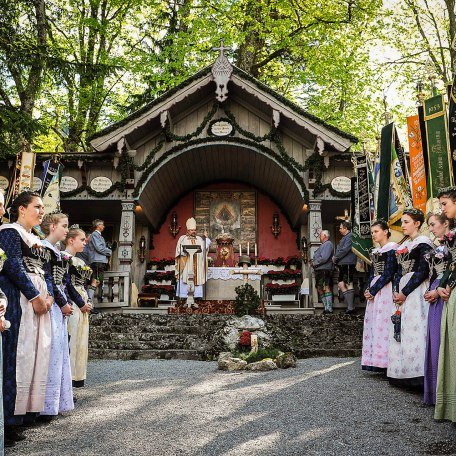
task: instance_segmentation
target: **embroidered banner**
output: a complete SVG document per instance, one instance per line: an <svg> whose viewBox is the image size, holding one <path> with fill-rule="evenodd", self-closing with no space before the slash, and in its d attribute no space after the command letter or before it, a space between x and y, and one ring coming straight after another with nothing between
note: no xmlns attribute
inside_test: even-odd
<svg viewBox="0 0 456 456"><path fill-rule="evenodd" d="M373 186L372 175L366 155L354 155L355 176L352 180L352 249L358 257L370 264L369 253L372 246L372 239L370 233L370 227L372 216L372 190Z"/></svg>
<svg viewBox="0 0 456 456"><path fill-rule="evenodd" d="M429 185L428 198L430 201L428 204L428 209L435 209L438 204L436 196L441 188L453 185L454 181L451 158L447 136L447 126L444 99L441 94L424 101L424 109L429 159L429 173L428 177Z"/></svg>
<svg viewBox="0 0 456 456"><path fill-rule="evenodd" d="M449 95L449 111L448 128L450 151L453 164L453 172L455 171L456 153L456 75Z"/></svg>
<svg viewBox="0 0 456 456"><path fill-rule="evenodd" d="M32 152L27 152L23 151L21 155L20 168L20 172L18 190L18 194L25 190L33 188L33 176L35 164L35 154Z"/></svg>
<svg viewBox="0 0 456 456"><path fill-rule="evenodd" d="M376 218L381 218L387 221L392 229L401 230L399 222L405 208L412 206L412 201L408 184L408 175L403 155L403 150L398 138L396 129L393 123L382 128L381 135L380 151L378 169L376 169L376 180L377 182L375 198Z"/></svg>
<svg viewBox="0 0 456 456"><path fill-rule="evenodd" d="M418 115L407 117L410 164L410 169L413 206L416 208L426 212L427 193L426 182L426 173L423 149L421 139L420 124L420 120Z"/></svg>
<svg viewBox="0 0 456 456"><path fill-rule="evenodd" d="M63 170L63 165L53 160L49 160L43 163L44 167L42 182L42 187L40 193L45 209L46 214L59 211L60 209L60 190L59 192L60 177Z"/></svg>

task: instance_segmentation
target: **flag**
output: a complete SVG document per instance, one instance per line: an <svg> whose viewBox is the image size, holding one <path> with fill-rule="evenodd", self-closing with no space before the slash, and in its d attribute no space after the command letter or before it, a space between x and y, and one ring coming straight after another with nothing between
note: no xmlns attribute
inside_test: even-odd
<svg viewBox="0 0 456 456"><path fill-rule="evenodd" d="M354 158L355 176L352 180L352 250L359 258L368 263L371 263L369 255L373 245L370 230L372 218L372 196L373 182L372 175L366 155L356 154Z"/></svg>
<svg viewBox="0 0 456 456"><path fill-rule="evenodd" d="M427 187L425 163L421 137L420 124L420 120L418 115L407 117L410 165L411 188L412 198L414 207L426 213L427 191Z"/></svg>
<svg viewBox="0 0 456 456"><path fill-rule="evenodd" d="M392 123L382 128L381 135L379 161L376 167L376 192L374 196L375 202L376 218L387 221L391 229L401 231L400 220L405 209L412 206L412 200L408 184L408 173L404 157L404 153L398 137L396 127Z"/></svg>
<svg viewBox="0 0 456 456"><path fill-rule="evenodd" d="M450 150L453 166L453 173L455 172L456 154L456 71L455 76L449 95L449 103L448 126L449 144ZM454 181L454 174L453 179Z"/></svg>
<svg viewBox="0 0 456 456"><path fill-rule="evenodd" d="M33 178L35 163L35 153L26 151L21 153L20 167L20 171L18 188L17 192L18 194L25 190L29 190L33 188Z"/></svg>
<svg viewBox="0 0 456 456"><path fill-rule="evenodd" d="M60 191L59 189L61 174L63 170L63 165L56 161L52 160L48 160L43 163L44 171L43 169L42 186L40 192L45 209L45 213L48 214L54 212L60 211Z"/></svg>
<svg viewBox="0 0 456 456"><path fill-rule="evenodd" d="M428 211L436 211L439 207L437 196L440 188L452 186L454 182L452 161L449 146L445 106L443 96L440 94L424 101L424 115L428 148L429 163L428 188L428 203L427 207Z"/></svg>

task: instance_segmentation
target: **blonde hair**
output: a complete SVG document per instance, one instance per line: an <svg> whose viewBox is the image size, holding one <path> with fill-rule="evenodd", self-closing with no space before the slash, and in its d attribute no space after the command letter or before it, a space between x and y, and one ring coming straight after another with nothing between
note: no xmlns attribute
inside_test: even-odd
<svg viewBox="0 0 456 456"><path fill-rule="evenodd" d="M54 224L54 225L58 224L61 219L67 218L68 220L68 215L63 213L52 213L50 214L46 214L43 218L43 220L40 226L43 232L46 236L50 234L50 226Z"/></svg>
<svg viewBox="0 0 456 456"><path fill-rule="evenodd" d="M66 247L68 244L68 240L70 239L74 239L80 234L86 237L86 233L82 229L73 227L70 227L69 231L65 239L66 240L61 241L64 246Z"/></svg>

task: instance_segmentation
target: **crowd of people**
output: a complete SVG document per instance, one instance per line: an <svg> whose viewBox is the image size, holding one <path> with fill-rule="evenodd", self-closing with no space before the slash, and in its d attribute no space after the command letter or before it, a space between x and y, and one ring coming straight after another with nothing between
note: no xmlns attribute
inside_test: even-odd
<svg viewBox="0 0 456 456"><path fill-rule="evenodd" d="M88 353L89 315L101 273L111 253L100 236L104 226L102 219L94 221L94 233L89 238L78 225L69 226L68 215L61 213L44 214L44 205L39 195L29 190L19 194L12 203L9 212L10 223L0 225L0 327L3 352L3 391L4 443L7 448L26 438L22 432L24 426L50 421L60 413L72 410L74 406L73 387L82 387L86 378ZM4 195L0 193L0 217L4 216ZM33 233L38 226L44 235L44 240ZM94 272L88 263L100 270Z"/></svg>
<svg viewBox="0 0 456 456"><path fill-rule="evenodd" d="M402 232L409 238L400 245L389 241L390 233L388 225L384 220L375 221L371 227L372 240L379 246L372 251L372 267L365 295L367 302L364 323L362 358L362 370L385 373L391 385L423 390L423 403L435 406L435 419L456 422L456 290L456 230L455 226L456 212L456 186L440 190L439 199L442 212L429 214L426 221L435 241L420 233L425 220L424 212L413 208L405 210L401 219Z"/></svg>

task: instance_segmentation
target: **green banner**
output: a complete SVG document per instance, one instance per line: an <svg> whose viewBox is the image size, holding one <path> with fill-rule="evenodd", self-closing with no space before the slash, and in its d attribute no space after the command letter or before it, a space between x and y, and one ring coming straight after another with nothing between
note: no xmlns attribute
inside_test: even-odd
<svg viewBox="0 0 456 456"><path fill-rule="evenodd" d="M428 146L429 164L429 189L428 198L432 200L437 196L440 188L452 186L454 182L451 157L449 147L445 103L442 95L438 95L424 101L424 116L426 127L426 134Z"/></svg>

